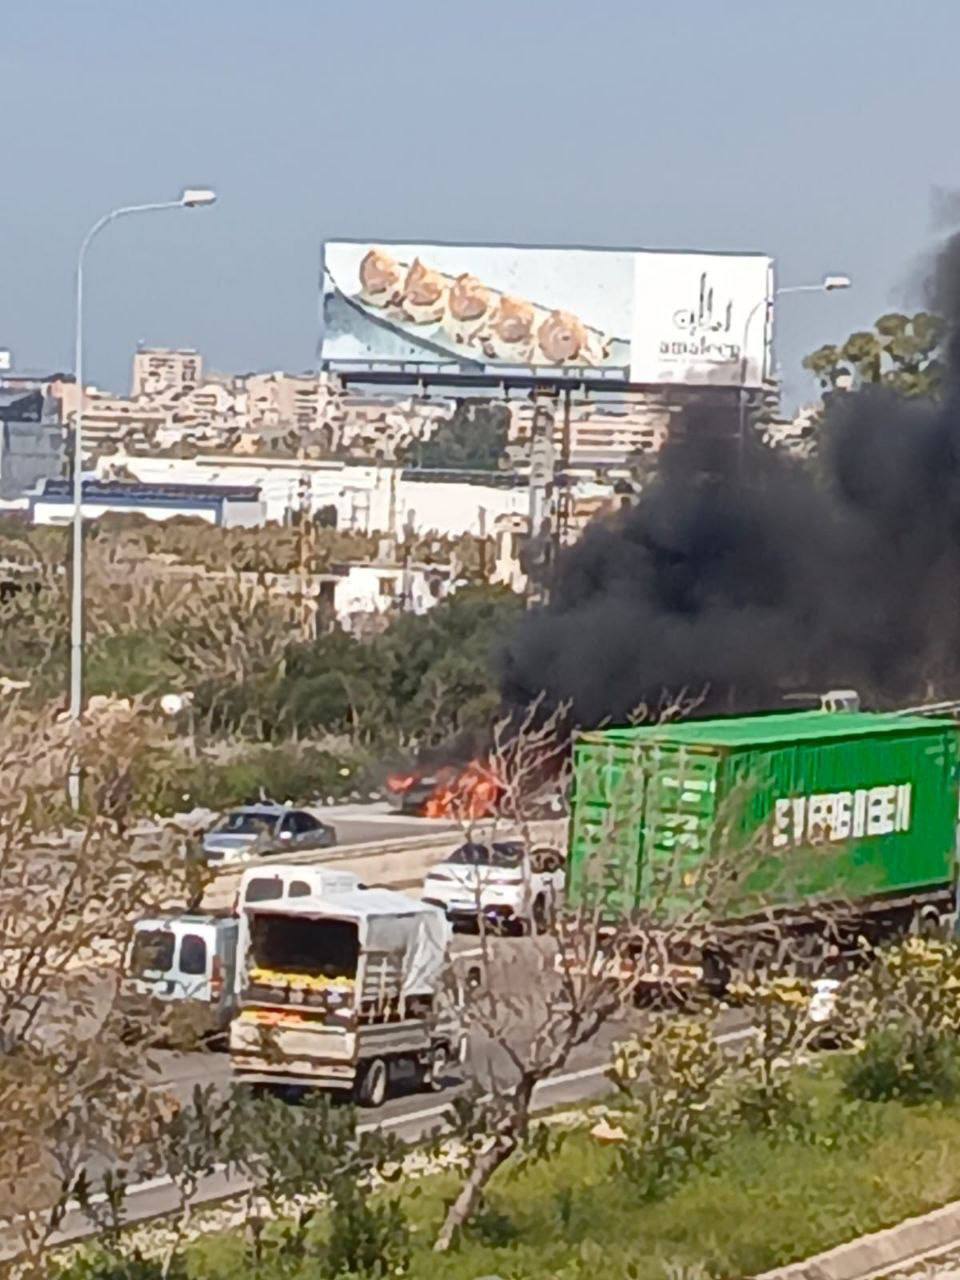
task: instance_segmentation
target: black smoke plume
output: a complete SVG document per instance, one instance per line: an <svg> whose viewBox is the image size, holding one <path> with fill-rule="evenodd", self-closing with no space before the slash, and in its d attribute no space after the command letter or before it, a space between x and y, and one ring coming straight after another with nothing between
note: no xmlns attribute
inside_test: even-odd
<svg viewBox="0 0 960 1280"><path fill-rule="evenodd" d="M960 237L954 237L940 254L931 287L932 303L948 323L948 380L942 404L903 399L881 386L831 396L815 462L804 464L756 445L725 479L697 466L695 444L704 424L689 423L687 443L666 458L660 475L636 506L588 529L580 541L560 556L549 605L527 615L507 645L502 661L502 690L508 706L528 706L543 690L548 705L570 702L572 722L582 726L625 722L639 705L655 706L682 690L705 695L697 715L791 707L790 696L855 687L869 706L893 706L960 696Z"/></svg>

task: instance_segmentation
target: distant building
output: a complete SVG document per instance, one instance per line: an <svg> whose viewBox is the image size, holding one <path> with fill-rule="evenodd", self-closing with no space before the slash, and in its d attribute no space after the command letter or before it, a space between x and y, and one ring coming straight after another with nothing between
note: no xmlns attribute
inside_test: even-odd
<svg viewBox="0 0 960 1280"><path fill-rule="evenodd" d="M282 523L301 510L313 516L328 506L336 507L338 527L366 534L381 533L402 536L408 528L419 534L492 536L496 517L529 510L528 484L523 477L499 472L420 471L393 466L325 460L245 456L233 453L201 454L190 459L119 451L99 458L96 472L105 479L114 473L134 475L145 484L235 484L260 488L266 520Z"/></svg>
<svg viewBox="0 0 960 1280"><path fill-rule="evenodd" d="M197 351L188 349L141 348L136 351L133 359L132 396L152 396L168 392L182 392L194 390L203 381L203 359Z"/></svg>
<svg viewBox="0 0 960 1280"><path fill-rule="evenodd" d="M193 517L221 527L248 527L264 523L264 508L257 487L184 484L151 485L118 481L84 480L82 500L84 519L96 519L106 514L138 514L154 520L164 520L179 517ZM71 483L67 481L48 481L39 492L29 497L29 508L33 524L66 524L73 518L74 507Z"/></svg>
<svg viewBox="0 0 960 1280"><path fill-rule="evenodd" d="M65 436L54 416L48 399L40 389L26 392L0 390L0 501L17 502L40 483L62 477L65 470Z"/></svg>
<svg viewBox="0 0 960 1280"><path fill-rule="evenodd" d="M403 612L422 615L456 588L451 564L399 564L393 559L332 565L330 571L318 577L321 614L332 615L345 630L359 632L370 630L376 619Z"/></svg>

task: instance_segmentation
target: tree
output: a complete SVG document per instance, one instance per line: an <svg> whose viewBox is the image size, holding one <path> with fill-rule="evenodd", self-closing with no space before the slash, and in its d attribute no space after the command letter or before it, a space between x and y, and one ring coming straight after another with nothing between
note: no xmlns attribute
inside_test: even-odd
<svg viewBox="0 0 960 1280"><path fill-rule="evenodd" d="M396 733L402 740L424 746L436 746L467 730L488 725L496 702L496 682L493 668L498 644L522 609L522 599L505 588L481 586L459 590L423 615L402 615L370 645L376 662L386 671Z"/></svg>
<svg viewBox="0 0 960 1280"><path fill-rule="evenodd" d="M133 772L144 743L144 723L135 706L92 707L78 726L50 715L28 714L13 703L0 719L0 1225L20 1248L20 1272L40 1271L40 1256L92 1158L123 1162L162 1119L163 1098L153 1090L150 1051L165 1028L123 1007L121 986L126 950L134 921L186 896L184 852L175 835L153 857L136 852L126 834ZM84 777L85 813L77 820L65 806L66 779L73 758L79 757Z"/></svg>
<svg viewBox="0 0 960 1280"><path fill-rule="evenodd" d="M945 334L945 322L938 316L928 312L919 312L911 316L895 313L886 314L876 321L873 330L855 332L841 346L825 345L805 358L802 365L816 376L824 393L855 389L868 384L884 385L905 396L937 399L941 395L944 372L942 357L942 344Z"/></svg>
<svg viewBox="0 0 960 1280"><path fill-rule="evenodd" d="M455 1104L455 1128L468 1151L466 1171L460 1189L450 1204L435 1243L436 1251L447 1251L481 1208L487 1187L497 1170L520 1151L544 1153L544 1133L531 1126L535 1090L541 1081L560 1071L577 1048L588 1043L630 1001L630 985L609 976L606 957L618 956L623 938L609 936L601 947L596 913L588 910L563 921L552 910L541 916L546 930L537 940L533 973L525 984L517 980L512 956L506 962L490 944L490 931L480 910L481 884L477 885L481 959L464 985L462 975L452 976L464 1030L471 1040L469 1093ZM536 810L533 798L551 774L562 791L570 765L562 724L563 710L543 718L535 705L518 725L505 718L496 725L484 769L498 795L498 817L481 838L491 843L509 836L531 845ZM481 839L466 813L462 820L466 839Z"/></svg>
<svg viewBox="0 0 960 1280"><path fill-rule="evenodd" d="M430 439L413 441L398 452L398 458L412 466L435 469L497 470L506 448L509 433L510 411L504 403L480 399L459 401L451 417L440 425Z"/></svg>

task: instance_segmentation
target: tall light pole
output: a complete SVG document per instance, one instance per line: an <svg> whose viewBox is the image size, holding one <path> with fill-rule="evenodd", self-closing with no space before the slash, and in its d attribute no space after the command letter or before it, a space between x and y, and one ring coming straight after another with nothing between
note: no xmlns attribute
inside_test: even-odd
<svg viewBox="0 0 960 1280"><path fill-rule="evenodd" d="M741 354L741 362L739 396L739 425L738 446L740 478L743 479L743 464L746 434L746 399L747 355L750 327L754 317L762 307L768 312L778 297L788 294L808 292L829 292L851 288L852 282L849 276L837 274L825 276L819 283L785 286L775 289L772 295L759 300L748 313L744 326ZM761 364L761 382L765 372Z"/></svg>
<svg viewBox="0 0 960 1280"><path fill-rule="evenodd" d="M216 196L212 189L185 189L177 200L120 207L103 216L90 228L81 245L77 261L76 284L75 376L77 388L77 406L74 426L71 603L70 636L70 684L69 719L75 723L81 716L83 703L83 646L84 584L82 492L84 383L83 362L83 281L86 253L95 236L111 222L125 216L166 210L198 207L214 203ZM80 797L80 776L79 761L76 757L72 760L69 781L69 798L74 809L78 809Z"/></svg>

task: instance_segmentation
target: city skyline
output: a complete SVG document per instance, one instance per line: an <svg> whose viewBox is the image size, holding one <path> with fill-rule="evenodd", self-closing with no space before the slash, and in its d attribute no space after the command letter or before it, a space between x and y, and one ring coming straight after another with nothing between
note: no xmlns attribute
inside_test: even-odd
<svg viewBox="0 0 960 1280"><path fill-rule="evenodd" d="M169 216L117 226L90 256L89 380L113 391L125 389L130 348L136 344L204 349L215 368L304 371L316 366L320 243L335 235L769 252L783 284L821 278L826 271L847 271L856 285L845 298L791 300L778 309L778 352L788 401L810 397L798 363L808 349L868 324L884 310L917 304L924 257L936 234L937 188L949 187L950 58L960 14L944 0L933 0L918 27L900 2L886 6L882 24L865 0L781 10L771 23L767 7L750 0L723 9L694 0L682 25L649 7L612 2L598 15L565 3L492 4L483 13L419 0L397 10L371 3L340 10L289 0L270 23L252 0L233 3L228 24L218 3L165 5L162 16L112 0L89 6L38 0L7 6L0 60L0 98L17 124L5 142L7 171L29 197L6 203L0 217L6 279L0 298L0 341L23 367L70 370L73 268L79 241L92 220L118 203L172 197L187 183L209 183L221 194L219 207L199 217ZM924 130L916 131L909 106L923 88ZM852 118L883 125L838 133L833 122Z"/></svg>

